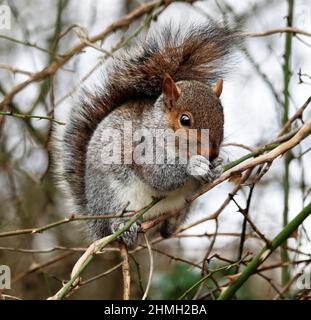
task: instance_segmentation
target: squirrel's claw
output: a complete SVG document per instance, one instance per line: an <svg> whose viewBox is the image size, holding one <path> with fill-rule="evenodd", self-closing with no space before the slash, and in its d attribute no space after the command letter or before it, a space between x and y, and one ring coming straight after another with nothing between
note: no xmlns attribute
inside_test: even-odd
<svg viewBox="0 0 311 320"><path fill-rule="evenodd" d="M127 247L132 248L134 247L136 243L139 226L137 223L133 223L129 229L121 234L118 238L123 240L127 246ZM124 219L120 220L118 219L117 221L113 221L111 225L111 232L114 233L118 231L123 228L128 221L129 220Z"/></svg>
<svg viewBox="0 0 311 320"><path fill-rule="evenodd" d="M188 173L195 178L200 181L204 183L210 183L220 176L222 174L223 170L223 165L222 167L223 160L220 158L215 159L211 162L207 159L204 157L200 155L196 155L191 158L187 168Z"/></svg>
<svg viewBox="0 0 311 320"><path fill-rule="evenodd" d="M224 169L223 165L224 161L221 157L217 158L212 161L212 165L213 169L212 170L214 174L214 180L220 177L224 170Z"/></svg>

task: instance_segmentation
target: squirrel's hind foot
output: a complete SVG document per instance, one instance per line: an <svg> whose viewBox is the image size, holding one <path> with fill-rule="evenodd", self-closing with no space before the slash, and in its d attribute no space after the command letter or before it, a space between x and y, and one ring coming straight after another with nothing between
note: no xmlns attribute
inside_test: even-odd
<svg viewBox="0 0 311 320"><path fill-rule="evenodd" d="M161 236L164 238L168 238L172 236L177 229L178 226L176 224L172 223L168 220L165 220L162 224L159 231Z"/></svg>

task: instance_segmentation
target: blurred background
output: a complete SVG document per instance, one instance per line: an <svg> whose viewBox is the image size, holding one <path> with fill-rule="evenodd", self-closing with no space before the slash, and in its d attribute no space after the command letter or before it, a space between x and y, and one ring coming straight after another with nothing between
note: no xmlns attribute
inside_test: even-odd
<svg viewBox="0 0 311 320"><path fill-rule="evenodd" d="M190 227L173 238L153 243L154 268L149 299L177 299L205 273L204 261L208 258L208 269L222 269L189 293L187 298L214 299L219 293L220 287L230 281L230 276L239 273L237 266L224 270L222 266L238 261L248 253L247 259L265 244L245 220L238 208L247 208L249 217L266 238L271 239L282 229L285 215L289 221L311 200L310 141L309 136L284 157L276 159L269 170L255 186L248 184L241 188L216 219L203 221L220 207L235 186L227 181L200 197L196 202L191 216L185 225ZM292 26L311 33L311 5L309 0L244 0L209 0L196 1L192 4L175 1L164 8L161 0L152 11L133 21L127 29L119 30L75 55L53 75L32 83L15 95L7 110L19 114L50 117L64 123L82 85L91 85L100 80L99 74L107 61L122 47L127 47L138 38L143 38L150 28L155 28L169 20L174 24L205 21L229 22L232 26L241 25L244 32L254 33ZM277 33L263 37L248 37L243 45L237 49L232 68L225 81L222 99L225 115L225 140L222 152L226 162L230 162L275 139L288 118L294 114L311 95L311 38L300 34ZM103 31L112 23L144 3L140 0L48 0L0 1L1 9L10 8L10 27L6 28L5 23L0 21L0 100L17 85L44 68L77 43ZM45 119L11 117L2 113L0 117L0 232L39 227L64 218L70 214L66 208L64 196L55 183L51 158L53 154L50 144L52 121ZM12 288L2 293L23 299L45 299L56 292L69 277L72 267L89 243L82 222L70 222L37 234L20 234L8 237L0 237L0 265L9 265L12 273ZM296 234L288 241L285 255L278 250L265 263L267 269L251 277L236 295L236 299L288 299L307 298L310 291L297 288L293 279L303 270L308 270L311 261L310 240L311 222L308 218ZM84 284L71 295L69 299L122 299L122 275L119 251L112 250L98 255L83 276ZM145 289L149 273L150 255L144 247L131 254L132 287L131 298L140 299ZM307 107L302 117L292 124L292 129L299 127L311 114Z"/></svg>

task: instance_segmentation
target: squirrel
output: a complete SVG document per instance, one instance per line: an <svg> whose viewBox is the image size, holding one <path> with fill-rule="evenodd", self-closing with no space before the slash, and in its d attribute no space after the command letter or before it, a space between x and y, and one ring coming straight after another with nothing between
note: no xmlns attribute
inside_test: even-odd
<svg viewBox="0 0 311 320"><path fill-rule="evenodd" d="M136 211L146 206L155 198L163 198L144 215L143 219L148 219L164 213L177 212L174 216L164 221L158 230L163 237L169 237L185 219L190 209L186 198L206 183L210 183L222 174L223 168L222 160L219 156L223 135L224 119L223 108L220 100L226 63L239 39L239 33L226 26L203 24L173 29L170 24L147 37L144 41L132 46L113 58L110 65L105 69L103 83L92 89L84 88L78 104L73 107L60 144L62 172L77 213L90 215L115 214L126 211ZM104 149L112 142L107 137L107 129L118 130L124 135L123 122L131 122L133 130L154 129L169 129L175 132L179 129L183 129L187 132L191 129L207 129L209 133L208 148L193 156L188 153L184 163L168 163L168 155L162 155L160 163L108 163L104 160L112 153ZM95 240L111 234L122 228L129 217L118 217L110 219L95 219L88 222L91 237ZM130 247L136 244L140 224L134 223L129 230L121 234L120 238ZM129 147L132 153L139 143L144 142L144 137L132 146L122 143L120 154L124 161L124 149Z"/></svg>

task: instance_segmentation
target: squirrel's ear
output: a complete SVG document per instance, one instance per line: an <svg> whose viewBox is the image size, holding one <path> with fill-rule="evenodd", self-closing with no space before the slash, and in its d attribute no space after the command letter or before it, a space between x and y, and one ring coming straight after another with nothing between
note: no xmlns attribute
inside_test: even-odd
<svg viewBox="0 0 311 320"><path fill-rule="evenodd" d="M174 81L168 73L167 72L164 76L164 78L162 88L163 96L165 105L170 109L173 105L178 99L181 93L181 91Z"/></svg>
<svg viewBox="0 0 311 320"><path fill-rule="evenodd" d="M221 94L223 89L223 80L221 79L217 81L213 89L213 90L217 97L220 97Z"/></svg>

